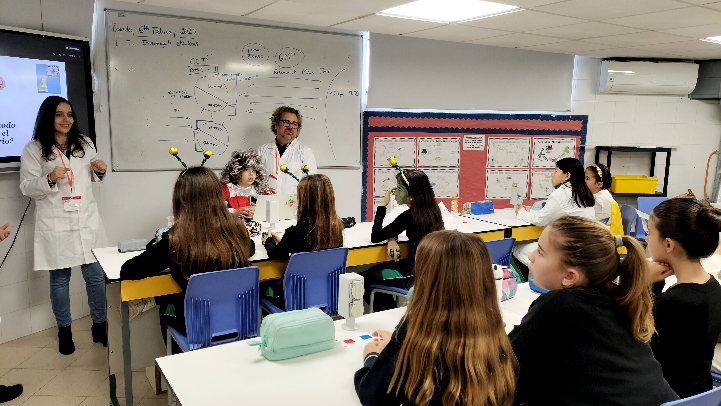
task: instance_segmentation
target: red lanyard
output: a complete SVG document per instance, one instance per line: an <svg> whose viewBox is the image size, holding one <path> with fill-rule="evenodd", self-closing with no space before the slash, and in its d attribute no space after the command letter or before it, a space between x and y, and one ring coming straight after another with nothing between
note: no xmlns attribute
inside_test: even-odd
<svg viewBox="0 0 721 406"><path fill-rule="evenodd" d="M56 150L57 150L64 168L68 174L68 178L69 184L71 188L71 192L72 194L73 180L73 173L72 169L68 169L66 165L65 164L63 157L63 152L58 149L56 145Z"/></svg>

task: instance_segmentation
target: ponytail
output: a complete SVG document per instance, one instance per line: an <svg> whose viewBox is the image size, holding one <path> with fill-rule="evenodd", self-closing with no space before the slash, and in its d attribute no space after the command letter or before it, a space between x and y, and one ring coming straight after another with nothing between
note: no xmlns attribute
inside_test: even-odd
<svg viewBox="0 0 721 406"><path fill-rule="evenodd" d="M645 257L645 251L638 241L628 236L622 236L623 246L628 250L625 260L621 262L618 268L618 282L610 286L610 291L620 305L627 308L628 325L635 339L644 342L649 342L655 330L652 312L653 305L652 300L648 266L648 262Z"/></svg>
<svg viewBox="0 0 721 406"><path fill-rule="evenodd" d="M704 205L695 199L685 198L674 198L665 201L656 206L651 213L655 220L655 226L661 239L669 238L679 243L689 259L699 259L711 255L717 248L719 244L719 232L721 232L721 211Z"/></svg>
<svg viewBox="0 0 721 406"><path fill-rule="evenodd" d="M560 253L561 263L564 267L577 269L583 273L588 283L588 288L609 293L627 313L627 325L636 340L643 342L649 342L655 330L652 312L653 307L648 267L643 248L635 239L627 236L620 237L622 244L628 251L625 261L621 262L617 252L616 238L606 226L597 221L581 217L565 216L552 221L547 227L553 228L551 240L555 247Z"/></svg>

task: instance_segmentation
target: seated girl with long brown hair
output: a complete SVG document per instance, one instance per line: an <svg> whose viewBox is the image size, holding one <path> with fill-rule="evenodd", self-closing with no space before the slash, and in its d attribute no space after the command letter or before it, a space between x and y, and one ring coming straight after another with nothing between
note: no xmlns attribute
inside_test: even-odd
<svg viewBox="0 0 721 406"><path fill-rule="evenodd" d="M678 398L664 378L661 367L648 344L655 330L652 312L653 304L649 282L649 269L643 248L635 239L627 236L614 236L608 227L593 219L565 216L552 221L542 232L536 250L531 253L529 268L535 284L549 291L535 300L520 324L508 335L521 367L521 374L517 387L517 402L521 405L599 405L655 406ZM622 246L629 251L624 261L620 260L616 249Z"/></svg>
<svg viewBox="0 0 721 406"><path fill-rule="evenodd" d="M298 208L296 225L287 228L281 237L278 233L272 232L262 238L269 258L274 259L287 259L292 253L315 251L341 247L343 243L343 222L336 213L334 191L331 181L327 176L320 174L313 174L301 179L298 185ZM268 286L272 287L272 294L266 297L281 309L285 309L282 291L282 279L263 283L260 294L264 294Z"/></svg>
<svg viewBox="0 0 721 406"><path fill-rule="evenodd" d="M415 264L415 286L405 314L393 334L383 330L373 334L383 339L368 344L364 351L364 365L355 375L355 388L362 405L414 405L418 406L439 405L494 405L503 406L512 404L519 367L506 334L497 295L490 254L484 242L476 236L455 231L437 231L426 236L418 246Z"/></svg>
<svg viewBox="0 0 721 406"><path fill-rule="evenodd" d="M250 266L249 258L255 253L255 246L249 236L243 220L229 213L223 195L221 182L212 170L202 167L190 167L179 175L174 187L172 198L174 224L168 232L164 233L160 241L150 246L142 253L123 264L120 275L122 280L136 280L159 275L168 268L175 282L183 289L181 293L156 298L160 314L161 328L165 339L168 324L185 335L184 302L189 277L194 274Z"/></svg>
<svg viewBox="0 0 721 406"><path fill-rule="evenodd" d="M416 250L419 244L426 235L434 231L444 230L444 225L440 209L430 182L426 174L419 170L406 170L396 175L397 186L387 191L380 205L377 209L371 235L371 242L376 243L387 240L389 255L393 261L386 262L375 266L364 272L365 286L364 300L370 304L371 284L382 284L407 289L413 285L413 273ZM391 193L395 193L396 203L408 205L409 209L402 213L384 228L383 223L386 213L386 207L390 201ZM395 303L390 295L379 293L375 295L374 311L385 310L395 307ZM405 259L400 259L400 251L397 241L398 235L405 231L409 241L410 251Z"/></svg>

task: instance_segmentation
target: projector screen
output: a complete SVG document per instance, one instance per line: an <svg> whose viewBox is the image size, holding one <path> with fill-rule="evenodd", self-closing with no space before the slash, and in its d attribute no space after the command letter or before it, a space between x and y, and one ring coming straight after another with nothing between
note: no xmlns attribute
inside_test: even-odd
<svg viewBox="0 0 721 406"><path fill-rule="evenodd" d="M0 30L0 163L8 163L19 162L23 148L31 140L39 107L48 96L60 96L68 99L73 106L76 120L80 132L88 136L95 142L94 122L91 108L92 98L90 80L89 45L87 41L4 30Z"/></svg>

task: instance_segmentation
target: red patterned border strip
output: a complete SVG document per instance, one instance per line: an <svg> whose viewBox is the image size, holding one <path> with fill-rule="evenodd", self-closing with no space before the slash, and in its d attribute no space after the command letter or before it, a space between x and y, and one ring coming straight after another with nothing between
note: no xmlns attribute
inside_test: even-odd
<svg viewBox="0 0 721 406"><path fill-rule="evenodd" d="M518 130L539 130L562 131L581 131L583 126L583 120L565 120L561 121L528 119L469 119L447 118L428 118L406 117L368 117L369 127L395 127L418 128L450 128L473 129L495 129Z"/></svg>

